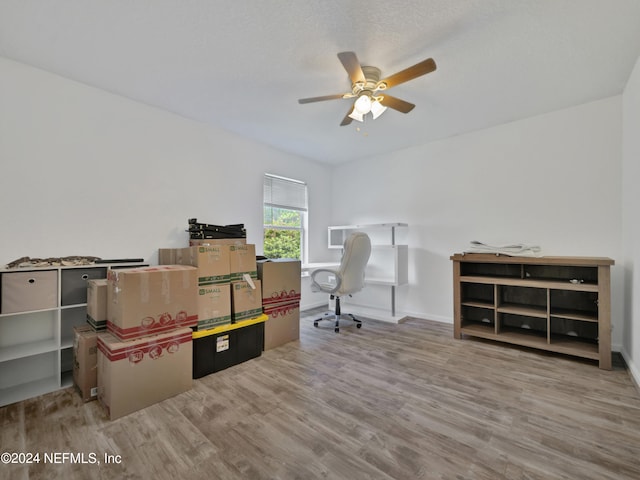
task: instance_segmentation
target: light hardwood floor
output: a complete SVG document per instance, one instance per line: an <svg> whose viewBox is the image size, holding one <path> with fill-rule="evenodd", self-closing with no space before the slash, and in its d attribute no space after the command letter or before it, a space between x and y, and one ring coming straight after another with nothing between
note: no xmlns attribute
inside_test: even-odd
<svg viewBox="0 0 640 480"><path fill-rule="evenodd" d="M97 401L83 404L73 388L0 408L0 451L77 453L95 453L102 464L65 464L0 465L1 479L313 479L575 479L619 480L640 478L640 395L623 366L616 362L613 371L599 370L595 364L571 358L482 341L453 339L452 325L415 319L396 325L366 320L360 330L345 325L337 335L328 321L314 329L311 316L302 319L301 340L264 353L261 357L195 381L190 391L120 419L108 422ZM104 454L121 455L121 463L104 464Z"/></svg>

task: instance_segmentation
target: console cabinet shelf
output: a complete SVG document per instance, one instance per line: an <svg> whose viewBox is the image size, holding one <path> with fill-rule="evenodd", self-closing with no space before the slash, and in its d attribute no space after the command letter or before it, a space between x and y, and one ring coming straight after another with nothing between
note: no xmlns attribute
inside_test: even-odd
<svg viewBox="0 0 640 480"><path fill-rule="evenodd" d="M86 324L86 283L89 279L106 278L108 268L142 267L143 263L118 263L79 266L8 269L0 270L0 406L23 400L70 386L72 382L74 327Z"/></svg>
<svg viewBox="0 0 640 480"><path fill-rule="evenodd" d="M601 257L516 257L488 254L456 254L450 257L453 262L454 294L454 337L459 339L465 336L482 338L596 360L602 369L611 369L610 267L615 263L612 259Z"/></svg>

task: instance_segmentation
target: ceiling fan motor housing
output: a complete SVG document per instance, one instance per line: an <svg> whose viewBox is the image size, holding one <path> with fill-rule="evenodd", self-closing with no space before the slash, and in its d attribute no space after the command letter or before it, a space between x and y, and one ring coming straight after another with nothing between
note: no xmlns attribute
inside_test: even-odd
<svg viewBox="0 0 640 480"><path fill-rule="evenodd" d="M354 95L358 95L364 91L370 91L372 95L376 90L380 90L386 87L384 84L378 85L380 79L381 73L380 69L376 67L370 66L361 66L365 79L365 83L357 82L352 85L352 90Z"/></svg>

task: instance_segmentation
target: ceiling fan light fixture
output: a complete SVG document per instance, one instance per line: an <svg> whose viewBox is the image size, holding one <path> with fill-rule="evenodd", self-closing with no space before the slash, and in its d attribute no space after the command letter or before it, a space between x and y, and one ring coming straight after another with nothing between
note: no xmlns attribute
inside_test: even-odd
<svg viewBox="0 0 640 480"><path fill-rule="evenodd" d="M372 101L370 95L365 93L360 95L357 99L354 104L354 111L356 111L362 115L364 115L370 112L372 105Z"/></svg>
<svg viewBox="0 0 640 480"><path fill-rule="evenodd" d="M353 111L347 116L354 120L361 122L363 122L364 121L363 114L358 112L354 107Z"/></svg>
<svg viewBox="0 0 640 480"><path fill-rule="evenodd" d="M373 120L377 119L380 115L386 111L387 107L383 106L377 99L373 102L372 102L370 110L372 114Z"/></svg>

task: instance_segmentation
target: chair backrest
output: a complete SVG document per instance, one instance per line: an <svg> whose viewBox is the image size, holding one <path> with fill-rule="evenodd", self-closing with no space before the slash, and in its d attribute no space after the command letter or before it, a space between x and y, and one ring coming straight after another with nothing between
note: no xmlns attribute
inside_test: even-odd
<svg viewBox="0 0 640 480"><path fill-rule="evenodd" d="M342 280L339 290L335 295L342 295L354 293L361 290L364 286L365 268L368 262L371 252L371 242L369 236L362 232L354 232L345 240L343 253L339 270Z"/></svg>

